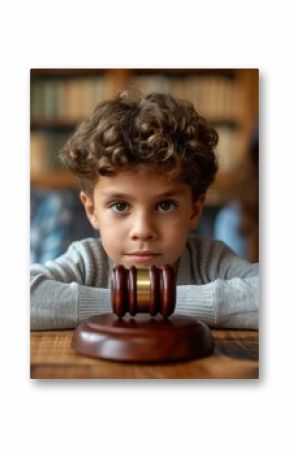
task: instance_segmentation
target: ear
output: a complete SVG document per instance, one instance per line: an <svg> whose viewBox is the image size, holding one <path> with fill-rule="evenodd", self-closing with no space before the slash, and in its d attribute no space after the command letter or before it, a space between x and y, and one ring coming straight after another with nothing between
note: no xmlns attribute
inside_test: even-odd
<svg viewBox="0 0 290 449"><path fill-rule="evenodd" d="M81 191L79 196L80 200L83 205L88 219L94 229L97 230L99 229L98 219L97 219L95 207L93 201L87 194L82 191Z"/></svg>
<svg viewBox="0 0 290 449"><path fill-rule="evenodd" d="M204 207L205 199L205 195L201 195L193 204L192 213L190 217L189 225L188 229L194 230L198 226Z"/></svg>

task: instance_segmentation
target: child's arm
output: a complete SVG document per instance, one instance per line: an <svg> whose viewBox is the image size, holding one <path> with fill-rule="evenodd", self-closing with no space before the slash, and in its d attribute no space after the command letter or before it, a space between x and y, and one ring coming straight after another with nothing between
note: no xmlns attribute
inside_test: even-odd
<svg viewBox="0 0 290 449"><path fill-rule="evenodd" d="M213 327L258 328L258 265L249 263L238 257L223 244L216 242L204 244L202 240L196 239L188 245L179 267L179 276L177 290L177 302L175 312L191 315L204 321ZM81 320L93 315L111 312L110 292L108 288L108 278L111 271L108 260L100 243L93 238L73 244L65 255L44 265L34 264L31 268L31 330L43 329L74 328Z"/></svg>
<svg viewBox="0 0 290 449"><path fill-rule="evenodd" d="M75 328L79 321L95 314L111 312L111 304L109 298L108 281L109 263L101 245L96 239L86 239L86 240L72 244L66 254L53 261L49 261L45 265L35 264L31 266L31 330L46 329Z"/></svg>
<svg viewBox="0 0 290 449"><path fill-rule="evenodd" d="M212 327L229 328L241 328L258 329L259 291L259 277L258 264L252 264L234 254L227 246L220 242L208 241L196 238L191 240L181 261L179 271L181 279L177 288L177 298L176 313L182 313L192 315L204 321Z"/></svg>
<svg viewBox="0 0 290 449"><path fill-rule="evenodd" d="M212 327L223 328L239 328L258 329L258 324L259 290L257 277L253 277L246 279L235 278L225 281L219 279L208 284L195 286L177 286L177 298L176 313L190 315L202 320Z"/></svg>

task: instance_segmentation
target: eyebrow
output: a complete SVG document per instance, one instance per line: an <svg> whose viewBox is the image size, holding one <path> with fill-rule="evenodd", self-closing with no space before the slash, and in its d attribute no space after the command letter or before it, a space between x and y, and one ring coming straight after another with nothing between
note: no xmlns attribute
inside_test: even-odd
<svg viewBox="0 0 290 449"><path fill-rule="evenodd" d="M134 196L132 195L121 192L115 191L108 191L106 192L102 192L102 196L106 198L115 199L120 199L120 198L129 200L134 199ZM155 201L161 198L165 198L184 195L184 191L180 189L176 189L174 190L170 190L162 192L154 197Z"/></svg>

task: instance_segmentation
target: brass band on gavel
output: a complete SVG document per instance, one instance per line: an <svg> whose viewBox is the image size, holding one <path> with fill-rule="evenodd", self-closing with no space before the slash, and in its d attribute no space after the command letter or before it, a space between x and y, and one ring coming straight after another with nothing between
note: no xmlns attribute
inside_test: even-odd
<svg viewBox="0 0 290 449"><path fill-rule="evenodd" d="M143 269L138 269L137 272L136 286L137 292L137 306L138 312L148 312L150 309L150 298L151 286L150 275L149 270Z"/></svg>
<svg viewBox="0 0 290 449"><path fill-rule="evenodd" d="M169 316L174 312L176 301L176 290L174 269L169 265L163 265L160 269L153 265L147 269L138 269L134 267L127 269L120 264L113 268L111 285L112 303L113 311L117 316L121 317L127 312L134 316L137 313L148 313L153 316L160 312L165 317Z"/></svg>

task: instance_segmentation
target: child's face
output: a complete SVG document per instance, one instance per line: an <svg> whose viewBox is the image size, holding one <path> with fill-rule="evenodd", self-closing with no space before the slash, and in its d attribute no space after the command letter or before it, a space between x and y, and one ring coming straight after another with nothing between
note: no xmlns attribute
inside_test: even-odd
<svg viewBox="0 0 290 449"><path fill-rule="evenodd" d="M197 225L203 208L204 198L201 198L193 204L190 186L177 180L169 180L166 176L147 170L136 170L135 172L129 171L122 171L111 177L100 176L94 188L93 201L81 191L80 197L92 226L100 232L103 247L110 258L115 264L121 264L128 268L134 264L137 268L144 268L153 265L160 266L166 263L174 266L181 255L185 245L188 229L194 229Z"/></svg>

